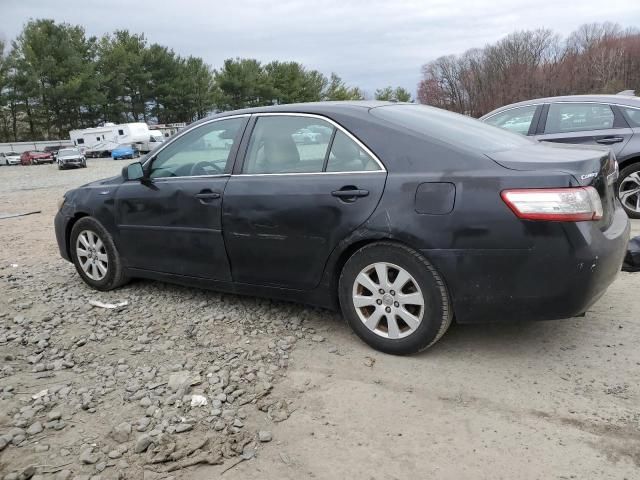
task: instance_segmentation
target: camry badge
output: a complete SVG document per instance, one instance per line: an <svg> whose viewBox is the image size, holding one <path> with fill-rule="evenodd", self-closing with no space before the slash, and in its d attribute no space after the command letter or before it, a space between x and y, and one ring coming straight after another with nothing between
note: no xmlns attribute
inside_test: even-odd
<svg viewBox="0 0 640 480"><path fill-rule="evenodd" d="M586 175L581 175L581 179L583 180L587 180L587 179L596 177L597 176L597 172L592 172L594 173L584 174Z"/></svg>

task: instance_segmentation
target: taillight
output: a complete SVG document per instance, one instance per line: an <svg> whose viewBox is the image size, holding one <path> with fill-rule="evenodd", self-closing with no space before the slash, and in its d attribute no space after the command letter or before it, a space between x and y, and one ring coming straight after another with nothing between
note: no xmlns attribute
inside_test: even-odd
<svg viewBox="0 0 640 480"><path fill-rule="evenodd" d="M602 204L598 192L594 187L582 187L538 189L515 189L505 190L501 192L502 199L519 218L529 220L554 221L563 221L567 222L600 220L603 214Z"/></svg>

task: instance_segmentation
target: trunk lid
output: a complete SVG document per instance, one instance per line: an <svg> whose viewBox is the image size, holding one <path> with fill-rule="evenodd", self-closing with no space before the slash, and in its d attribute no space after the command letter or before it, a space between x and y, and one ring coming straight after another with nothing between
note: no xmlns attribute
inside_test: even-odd
<svg viewBox="0 0 640 480"><path fill-rule="evenodd" d="M492 160L505 168L521 171L551 171L562 172L570 174L580 186L592 186L598 191L603 207L603 218L598 222L605 228L610 225L612 214L615 208L615 183L617 175L617 165L614 154L608 149L603 147L590 147L562 144L546 143L544 144L534 144L508 150L493 152L485 154Z"/></svg>

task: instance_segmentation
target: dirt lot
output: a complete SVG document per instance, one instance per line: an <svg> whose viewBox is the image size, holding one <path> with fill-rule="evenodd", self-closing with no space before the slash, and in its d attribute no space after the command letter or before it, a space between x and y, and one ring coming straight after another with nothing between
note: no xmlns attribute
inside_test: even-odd
<svg viewBox="0 0 640 480"><path fill-rule="evenodd" d="M54 166L0 167L0 213L42 210L30 216L0 220L0 478L213 478L246 479L250 478L395 479L413 478L640 479L640 274L622 273L606 294L583 318L552 322L453 326L440 343L417 357L399 358L376 353L361 343L336 314L290 304L227 295L138 280L115 292L99 293L85 287L71 265L58 258L52 223L58 199L66 189L117 173L125 163L90 159L88 169L59 172ZM112 310L89 306L88 301L129 302L128 306ZM207 398L207 406L196 406L199 394ZM633 223L634 235L640 234L640 222Z"/></svg>

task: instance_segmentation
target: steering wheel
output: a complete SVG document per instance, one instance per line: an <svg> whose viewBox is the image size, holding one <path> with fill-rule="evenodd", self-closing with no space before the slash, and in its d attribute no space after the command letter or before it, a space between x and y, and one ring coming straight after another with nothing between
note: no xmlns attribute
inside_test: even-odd
<svg viewBox="0 0 640 480"><path fill-rule="evenodd" d="M206 168L211 168L215 170L216 173L225 173L219 166L212 162L205 161L201 161L194 164L191 169L190 176L198 176L207 175L211 173Z"/></svg>

